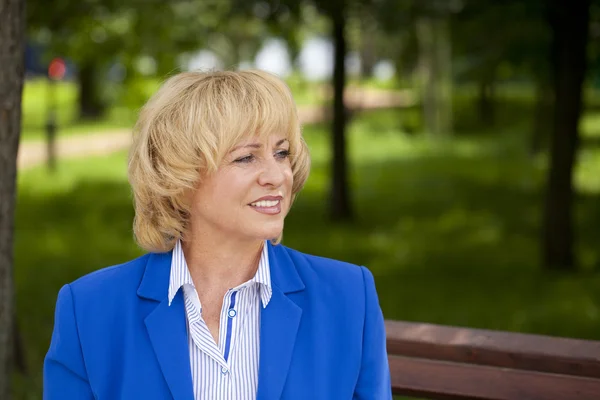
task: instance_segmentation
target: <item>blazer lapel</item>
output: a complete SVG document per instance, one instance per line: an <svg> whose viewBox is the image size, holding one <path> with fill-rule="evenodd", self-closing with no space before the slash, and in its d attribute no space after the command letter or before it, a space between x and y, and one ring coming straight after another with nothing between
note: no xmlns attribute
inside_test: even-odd
<svg viewBox="0 0 600 400"><path fill-rule="evenodd" d="M154 351L163 374L174 400L193 400L194 398L191 374L183 294L180 290L169 307L168 300L168 290L170 266L170 253L151 255L147 265L146 270L138 291L138 295L145 298L160 301L156 308L145 318L145 323Z"/></svg>
<svg viewBox="0 0 600 400"><path fill-rule="evenodd" d="M285 294L304 290L304 285L297 272L293 262L282 246L273 246L269 245L269 260L272 284L272 296L267 306L261 312L260 353L257 400L273 400L280 399L290 365L302 313L302 309Z"/></svg>

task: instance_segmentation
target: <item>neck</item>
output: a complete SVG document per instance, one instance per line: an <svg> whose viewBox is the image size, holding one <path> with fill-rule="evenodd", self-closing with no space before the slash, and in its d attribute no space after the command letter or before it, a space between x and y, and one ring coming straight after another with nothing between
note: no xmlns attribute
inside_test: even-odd
<svg viewBox="0 0 600 400"><path fill-rule="evenodd" d="M264 241L260 240L238 241L223 238L213 235L204 235L194 234L182 242L182 247L190 273L196 287L227 288L235 287L249 280L255 275L259 262Z"/></svg>

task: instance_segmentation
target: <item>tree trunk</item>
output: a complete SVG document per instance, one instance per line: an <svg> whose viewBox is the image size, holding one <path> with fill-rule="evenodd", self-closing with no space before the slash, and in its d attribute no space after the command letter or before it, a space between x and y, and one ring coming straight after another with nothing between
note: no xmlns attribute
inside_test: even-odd
<svg viewBox="0 0 600 400"><path fill-rule="evenodd" d="M573 196L572 174L575 163L579 137L578 125L582 108L582 89L587 65L586 54L590 9L590 0L569 1L565 0L548 0L550 7L550 22L553 29L554 81L556 99L554 123L551 147L551 155L544 214L543 247L542 259L544 267L548 269L569 270L576 270L576 261L573 248L573 235L572 218Z"/></svg>
<svg viewBox="0 0 600 400"><path fill-rule="evenodd" d="M349 197L347 170L346 138L345 134L346 126L346 110L343 99L346 78L345 65L346 48L345 29L345 13L344 0L337 2L339 6L334 8L331 13L334 48L334 58L333 87L334 91L332 132L333 144L331 199L331 217L335 220L349 220L352 216Z"/></svg>
<svg viewBox="0 0 600 400"><path fill-rule="evenodd" d="M492 77L486 77L481 79L479 83L479 99L478 103L479 113L479 119L481 124L485 127L490 127L494 125L495 119L494 107L495 99L495 93L493 79Z"/></svg>
<svg viewBox="0 0 600 400"><path fill-rule="evenodd" d="M444 135L450 135L452 131L452 87L451 64L451 47L448 21L445 16L430 17L424 16L417 21L417 38L419 46L419 65L425 130L430 135L438 137Z"/></svg>
<svg viewBox="0 0 600 400"><path fill-rule="evenodd" d="M0 399L11 399L11 375L13 360L13 327L14 309L12 268L13 258L13 237L16 190L17 157L20 132L21 110L21 101L24 73L25 21L25 0L0 0L0 59L2 63L0 70Z"/></svg>
<svg viewBox="0 0 600 400"><path fill-rule="evenodd" d="M419 83L422 101L422 108L424 127L427 134L432 135L436 135L438 130L437 126L436 109L436 99L435 86L436 88L434 65L435 61L433 56L434 36L432 19L428 17L420 17L416 23L416 30L418 43L419 59Z"/></svg>
<svg viewBox="0 0 600 400"><path fill-rule="evenodd" d="M439 132L441 135L450 136L453 130L452 85L452 48L451 43L449 17L443 16L437 20L436 27L436 58L437 72L439 85L438 89L439 95Z"/></svg>
<svg viewBox="0 0 600 400"><path fill-rule="evenodd" d="M377 56L375 46L375 38L376 32L375 27L376 22L369 15L365 15L360 22L360 60L361 58L360 71L361 79L365 79L372 78L374 73L374 68L377 61ZM363 13L369 13L366 9Z"/></svg>
<svg viewBox="0 0 600 400"><path fill-rule="evenodd" d="M99 89L96 63L92 61L86 61L79 65L78 80L79 94L78 98L79 104L79 115L81 119L95 119L100 117L104 114L105 108L100 96Z"/></svg>
<svg viewBox="0 0 600 400"><path fill-rule="evenodd" d="M542 77L538 77L536 84L536 100L534 110L534 119L529 152L531 156L537 156L547 146L552 130L552 120L549 116L553 115L554 103L554 97L552 84L549 78Z"/></svg>

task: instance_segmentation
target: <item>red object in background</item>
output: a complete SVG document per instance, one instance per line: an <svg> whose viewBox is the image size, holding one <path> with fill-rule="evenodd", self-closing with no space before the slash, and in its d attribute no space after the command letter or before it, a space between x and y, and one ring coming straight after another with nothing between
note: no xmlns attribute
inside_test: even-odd
<svg viewBox="0 0 600 400"><path fill-rule="evenodd" d="M50 63L48 69L48 75L51 79L55 80L59 80L63 78L64 78L66 71L66 65L64 61L60 58L54 58Z"/></svg>

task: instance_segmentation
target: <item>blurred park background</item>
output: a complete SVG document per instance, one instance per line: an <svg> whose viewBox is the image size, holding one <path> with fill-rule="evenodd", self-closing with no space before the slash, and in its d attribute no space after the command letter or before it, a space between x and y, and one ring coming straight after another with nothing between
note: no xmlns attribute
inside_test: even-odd
<svg viewBox="0 0 600 400"><path fill-rule="evenodd" d="M267 69L283 77L292 89L305 124L304 133L314 159L311 175L288 218L283 243L301 251L368 266L374 274L385 318L600 340L600 0L568 2L545 0L99 0L28 0L26 74L22 105L22 130L19 157L14 272L19 349L13 389L15 399L41 399L42 362L50 340L58 288L88 272L141 255L132 238L132 200L126 177L127 142L139 109L166 77L183 70L253 68Z"/></svg>

